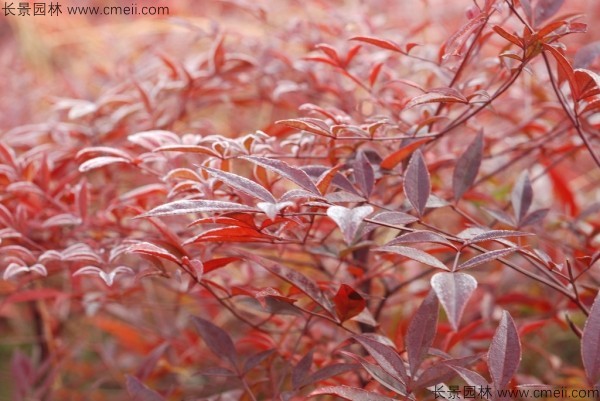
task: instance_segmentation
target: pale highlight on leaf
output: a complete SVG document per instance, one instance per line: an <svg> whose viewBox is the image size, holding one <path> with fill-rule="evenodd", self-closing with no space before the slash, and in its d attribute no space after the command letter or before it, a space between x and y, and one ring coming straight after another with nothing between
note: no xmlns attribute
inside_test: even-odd
<svg viewBox="0 0 600 401"><path fill-rule="evenodd" d="M365 218L373 212L373 207L366 205L350 209L340 206L332 206L327 209L327 214L339 227L343 235L345 242L349 245L352 243L356 235L361 224Z"/></svg>
<svg viewBox="0 0 600 401"><path fill-rule="evenodd" d="M470 275L463 273L449 273L441 272L433 275L431 279L431 285L447 315L454 331L458 331L461 318L467 303L471 297L477 286L477 281Z"/></svg>

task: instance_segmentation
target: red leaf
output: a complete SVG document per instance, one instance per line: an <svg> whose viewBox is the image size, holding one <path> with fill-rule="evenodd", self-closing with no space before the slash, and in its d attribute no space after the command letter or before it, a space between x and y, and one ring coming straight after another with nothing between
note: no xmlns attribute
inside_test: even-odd
<svg viewBox="0 0 600 401"><path fill-rule="evenodd" d="M517 223L519 224L523 219L527 213L531 205L533 198L533 191L528 173L525 170L519 177L515 185L511 194L511 200Z"/></svg>
<svg viewBox="0 0 600 401"><path fill-rule="evenodd" d="M406 54L399 45L391 41L372 37L361 36L357 36L350 39L353 40L368 43L384 49Z"/></svg>
<svg viewBox="0 0 600 401"><path fill-rule="evenodd" d="M407 109L414 107L418 105L430 103L459 103L468 104L468 99L463 96L452 95L448 94L442 94L434 92L430 92L420 95L418 95L410 100L405 106L406 110Z"/></svg>
<svg viewBox="0 0 600 401"><path fill-rule="evenodd" d="M166 250L153 244L146 242L140 242L129 247L128 252L143 254L160 258L170 261L174 263L179 264L179 259L175 256Z"/></svg>
<svg viewBox="0 0 600 401"><path fill-rule="evenodd" d="M561 80L566 79L568 83L571 90L572 95L574 99L580 99L580 97L574 73L573 68L569 62L561 52L550 44L542 43L543 48L551 53L553 57L557 63L559 79Z"/></svg>
<svg viewBox="0 0 600 401"><path fill-rule="evenodd" d="M79 166L79 171L83 173L88 171L106 166L112 164L120 163L131 164L131 160L125 158L119 157L105 156L97 157L86 161Z"/></svg>
<svg viewBox="0 0 600 401"><path fill-rule="evenodd" d="M297 271L288 268L284 266L253 254L252 253L240 250L239 253L247 259L251 261L291 284L297 288L309 297L333 317L336 317L333 305L325 295L320 290L316 283L308 277Z"/></svg>
<svg viewBox="0 0 600 401"><path fill-rule="evenodd" d="M361 344L374 359L383 370L400 381L402 383L406 385L409 381L404 362L398 353L394 349L387 345L381 343L363 335L357 335L353 338Z"/></svg>
<svg viewBox="0 0 600 401"><path fill-rule="evenodd" d="M127 391L133 401L165 401L165 398L153 390L149 388L138 379L132 376L126 375L126 385Z"/></svg>
<svg viewBox="0 0 600 401"><path fill-rule="evenodd" d="M411 375L415 375L424 358L427 356L429 349L433 343L437 329L437 323L439 311L439 303L434 291L430 292L418 309L415 314L409 325L405 340Z"/></svg>
<svg viewBox="0 0 600 401"><path fill-rule="evenodd" d="M246 212L255 212L256 209L241 204L230 202L211 200L179 200L159 206L143 214L136 217L137 218L161 216L170 216L183 214L196 213L225 212L231 212L235 211Z"/></svg>
<svg viewBox="0 0 600 401"><path fill-rule="evenodd" d="M384 246L376 249L378 251L387 252L401 255L408 258L430 266L445 270L449 270L443 263L436 258L425 252L415 248L400 246Z"/></svg>
<svg viewBox="0 0 600 401"><path fill-rule="evenodd" d="M600 292L596 298L590 312L584 327L581 343L581 354L586 375L590 384L596 386L600 380Z"/></svg>
<svg viewBox="0 0 600 401"><path fill-rule="evenodd" d="M467 303L477 286L477 281L470 275L462 273L451 273L441 272L433 275L431 279L431 285L447 315L450 322L454 330L457 331L460 323L461 318Z"/></svg>
<svg viewBox="0 0 600 401"><path fill-rule="evenodd" d="M156 152L177 152L192 153L203 154L211 156L219 156L219 154L213 150L207 147L196 145L169 145L167 146L162 146L154 150Z"/></svg>
<svg viewBox="0 0 600 401"><path fill-rule="evenodd" d="M488 17L487 13L483 12L471 19L465 24L446 41L440 50L440 54L441 56L440 61L446 60L450 56L455 56L460 55L461 50L473 32L487 22Z"/></svg>
<svg viewBox="0 0 600 401"><path fill-rule="evenodd" d="M522 40L515 35L511 34L505 30L500 26L497 25L493 27L493 30L505 39L516 45L521 48L523 48L523 44Z"/></svg>
<svg viewBox="0 0 600 401"><path fill-rule="evenodd" d="M456 270L460 270L474 267L503 257L518 250L515 248L506 248L504 249L494 250L476 256L458 266Z"/></svg>
<svg viewBox="0 0 600 401"><path fill-rule="evenodd" d="M373 212L373 207L366 205L351 209L340 206L332 206L327 209L327 214L338 226L342 232L345 242L349 245L353 242L360 227L364 219Z"/></svg>
<svg viewBox="0 0 600 401"><path fill-rule="evenodd" d="M358 388L349 387L344 385L338 386L325 386L312 392L307 396L312 397L323 395L334 395L350 401L393 401L396 399L391 398L372 392Z"/></svg>
<svg viewBox="0 0 600 401"><path fill-rule="evenodd" d="M379 62L372 68L370 73L369 76L369 83L371 87L374 85L379 75L384 64L383 62Z"/></svg>
<svg viewBox="0 0 600 401"><path fill-rule="evenodd" d="M430 141L432 138L422 138L424 139L419 139L395 151L389 155L381 162L380 167L384 169L391 170L397 165L411 155L417 149L422 145Z"/></svg>
<svg viewBox="0 0 600 401"><path fill-rule="evenodd" d="M204 232L185 241L182 245L187 245L192 243L207 242L254 242L258 241L260 242L266 240L271 241L277 238L263 233L262 233L252 228L236 226L229 226L231 227L226 227L211 229Z"/></svg>
<svg viewBox="0 0 600 401"><path fill-rule="evenodd" d="M483 136L481 132L479 132L474 140L467 148L463 154L458 158L453 175L453 182L454 200L458 201L467 190L471 187L474 182L481 164L483 152Z"/></svg>
<svg viewBox="0 0 600 401"><path fill-rule="evenodd" d="M204 273L207 273L225 266L235 261L237 261L241 259L237 257L225 257L223 258L219 258L208 261L203 263L204 267Z"/></svg>
<svg viewBox="0 0 600 401"><path fill-rule="evenodd" d="M292 119L276 121L276 124L283 124L297 129L332 138L334 137L330 131L329 127L321 121L316 119L304 118L298 118L296 119Z"/></svg>
<svg viewBox="0 0 600 401"><path fill-rule="evenodd" d="M218 357L225 357L234 367L237 366L237 354L234 343L227 332L207 320L194 316L192 319L196 329L210 350Z"/></svg>
<svg viewBox="0 0 600 401"><path fill-rule="evenodd" d="M238 190L263 201L271 203L276 203L276 200L271 193L262 186L247 178L231 173L226 172L208 167L200 167L213 176L230 186Z"/></svg>
<svg viewBox="0 0 600 401"><path fill-rule="evenodd" d="M347 320L359 314L366 306L366 301L362 296L351 287L345 284L342 284L333 299L337 315L342 322Z"/></svg>
<svg viewBox="0 0 600 401"><path fill-rule="evenodd" d="M504 389L515 373L519 365L521 357L521 346L517 329L513 320L508 312L504 311L499 326L496 331L488 352L488 363L490 374L496 389Z"/></svg>
<svg viewBox="0 0 600 401"><path fill-rule="evenodd" d="M327 44L321 43L322 44L317 44L315 47L320 50L328 56L337 66L341 66L342 64L336 49L331 46Z"/></svg>
<svg viewBox="0 0 600 401"><path fill-rule="evenodd" d="M282 176L297 184L299 186L315 194L320 195L319 191L306 172L298 168L291 166L285 162L279 160L262 157L252 156L245 156L241 158L251 161L253 163Z"/></svg>
<svg viewBox="0 0 600 401"><path fill-rule="evenodd" d="M430 177L422 154L420 150L417 150L412 156L404 175L404 184L403 182L404 191L413 208L417 210L419 217L423 215L430 192L431 188Z"/></svg>
<svg viewBox="0 0 600 401"><path fill-rule="evenodd" d="M600 94L600 75L593 71L585 69L575 69L574 72L575 79L578 90L579 95L579 99L586 99L593 96Z"/></svg>

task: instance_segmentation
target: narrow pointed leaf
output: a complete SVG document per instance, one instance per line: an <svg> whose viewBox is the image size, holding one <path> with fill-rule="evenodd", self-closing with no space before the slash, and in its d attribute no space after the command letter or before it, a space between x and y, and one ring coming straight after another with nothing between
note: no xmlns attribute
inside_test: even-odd
<svg viewBox="0 0 600 401"><path fill-rule="evenodd" d="M534 235L533 233L529 233L525 232L508 230L491 230L474 236L466 241L469 243L475 243L504 238L511 237L516 237Z"/></svg>
<svg viewBox="0 0 600 401"><path fill-rule="evenodd" d="M397 165L408 157L412 155L414 151L424 144L430 141L432 138L422 138L415 141L407 145L400 148L384 158L380 165L381 168L389 170L393 169Z"/></svg>
<svg viewBox="0 0 600 401"><path fill-rule="evenodd" d="M212 200L181 200L168 203L157 207L135 218L162 216L168 216L193 213L228 212L244 212L257 211L254 208L240 204L231 202Z"/></svg>
<svg viewBox="0 0 600 401"><path fill-rule="evenodd" d="M528 173L525 170L519 177L515 185L511 194L511 200L517 222L521 222L527 213L531 205L533 198L533 191Z"/></svg>
<svg viewBox="0 0 600 401"><path fill-rule="evenodd" d="M467 190L471 187L475 180L481 164L483 152L483 134L480 132L457 161L453 175L453 182L454 200L458 201Z"/></svg>
<svg viewBox="0 0 600 401"><path fill-rule="evenodd" d="M264 188L264 187L249 179L235 174L208 167L201 167L206 171L213 176L222 181L226 184L242 192L268 203L276 203L276 200L271 193Z"/></svg>
<svg viewBox="0 0 600 401"><path fill-rule="evenodd" d="M361 344L374 359L381 368L389 374L399 380L404 384L408 383L408 378L404 362L398 353L392 348L375 340L363 335L357 335L353 338Z"/></svg>
<svg viewBox="0 0 600 401"><path fill-rule="evenodd" d="M583 333L581 343L581 351L583 363L586 375L590 384L594 386L600 382L600 292L595 300L583 330Z"/></svg>
<svg viewBox="0 0 600 401"><path fill-rule="evenodd" d="M363 195L367 197L371 194L374 186L375 178L373 167L365 155L361 152L358 156L356 161L353 163L354 177L355 181L357 185L360 189Z"/></svg>
<svg viewBox="0 0 600 401"><path fill-rule="evenodd" d="M389 246L408 243L425 243L425 242L441 244L455 249L457 248L449 241L440 235L436 233L429 231L415 231L405 234L401 235L390 241L384 246Z"/></svg>
<svg viewBox="0 0 600 401"><path fill-rule="evenodd" d="M196 329L210 350L218 357L225 357L233 366L237 366L237 354L234 343L227 332L209 321L198 317L191 317Z"/></svg>
<svg viewBox="0 0 600 401"><path fill-rule="evenodd" d="M307 173L300 169L292 166L280 160L265 158L266 157L248 156L241 157L286 178L303 188L317 195L321 195L318 189L307 174Z"/></svg>
<svg viewBox="0 0 600 401"><path fill-rule="evenodd" d="M418 309L415 314L409 325L405 340L411 376L415 374L420 366L423 360L427 355L436 335L439 310L439 303L434 290L430 292Z"/></svg>
<svg viewBox="0 0 600 401"><path fill-rule="evenodd" d="M156 392L148 387L135 377L127 375L126 380L126 388L128 393L133 401L165 401L166 399Z"/></svg>
<svg viewBox="0 0 600 401"><path fill-rule="evenodd" d="M239 251L239 253L247 259L293 285L309 297L333 317L336 317L334 306L330 301L322 292L314 281L296 270L292 270L284 266L274 262L245 251Z"/></svg>
<svg viewBox="0 0 600 401"><path fill-rule="evenodd" d="M393 401L396 399L358 388L349 387L344 385L338 386L325 386L310 393L308 397L312 397L324 395L334 395L350 401Z"/></svg>
<svg viewBox="0 0 600 401"><path fill-rule="evenodd" d="M430 192L431 188L430 177L422 154L420 150L416 150L411 158L404 176L404 191L409 201L413 207L418 212L419 216L423 215Z"/></svg>
<svg viewBox="0 0 600 401"><path fill-rule="evenodd" d="M519 338L518 331L512 318L508 312L504 311L499 325L492 340L488 353L488 367L494 384L497 389L501 389L505 388L517 370L521 357L521 346Z"/></svg>
<svg viewBox="0 0 600 401"><path fill-rule="evenodd" d="M436 258L425 252L415 248L400 246L384 246L376 249L376 250L379 251L387 252L401 255L408 258L430 266L445 270L449 270L448 267Z"/></svg>
<svg viewBox="0 0 600 401"><path fill-rule="evenodd" d="M447 315L450 322L454 330L457 331L460 324L460 320L464 311L466 305L477 286L477 281L470 275L463 273L451 273L441 272L433 275L431 279L431 285Z"/></svg>
<svg viewBox="0 0 600 401"><path fill-rule="evenodd" d="M482 264L487 263L512 253L518 250L517 248L506 248L504 249L494 250L476 256L463 263L457 267L457 270L460 270L474 267Z"/></svg>
<svg viewBox="0 0 600 401"><path fill-rule="evenodd" d="M311 350L299 361L297 365L293 368L291 377L292 381L292 385L295 390L301 387L305 379L308 377L309 371L313 361L313 351Z"/></svg>

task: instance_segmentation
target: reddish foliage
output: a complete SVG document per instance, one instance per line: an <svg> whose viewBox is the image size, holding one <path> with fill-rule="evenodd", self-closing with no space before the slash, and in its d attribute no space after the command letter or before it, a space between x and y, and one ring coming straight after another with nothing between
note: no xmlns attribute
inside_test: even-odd
<svg viewBox="0 0 600 401"><path fill-rule="evenodd" d="M60 71L51 59L63 50L82 51L81 44L60 43L37 67L20 55L16 40L2 42L2 63L35 89L29 93L4 80L0 124L0 323L11 363L0 365L1 399L163 400L196 399L288 400L341 398L351 400L434 399L434 389L457 385L489 387L494 390L524 386L534 380L553 386L597 386L600 379L600 308L598 304L600 127L599 43L582 34L587 27L560 0L493 0L447 3L418 11L416 3L378 0L370 3L336 1L270 2L235 1L205 2L201 11L212 24L193 19L155 21L141 37L123 35L126 45L120 59L74 62ZM80 25L94 32L107 32L102 19ZM33 72L63 77L43 86ZM549 343L542 346L528 339L535 333ZM192 1L179 12L196 12Z"/></svg>

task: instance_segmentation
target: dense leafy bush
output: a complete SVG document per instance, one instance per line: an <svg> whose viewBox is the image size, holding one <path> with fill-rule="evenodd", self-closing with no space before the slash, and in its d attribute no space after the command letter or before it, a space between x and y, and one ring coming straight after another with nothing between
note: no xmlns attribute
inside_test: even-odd
<svg viewBox="0 0 600 401"><path fill-rule="evenodd" d="M240 1L209 2L201 7L179 4L179 12L203 17L172 20L122 20L120 24L73 19L82 35L41 24L4 31L2 63L16 78L2 81L4 112L0 118L0 243L2 351L6 358L1 396L16 400L171 400L430 399L454 396L455 385L468 398L467 389L490 389L489 399L500 398L496 390L522 388L532 384L577 389L591 388L600 381L600 305L592 306L598 290L600 131L599 42L594 42L573 5L555 0L491 0L472 2L331 1L255 3ZM55 35L32 43L23 32L35 29ZM89 42L100 31L107 39ZM46 51L27 50L34 43ZM95 52L107 58L92 61Z"/></svg>

